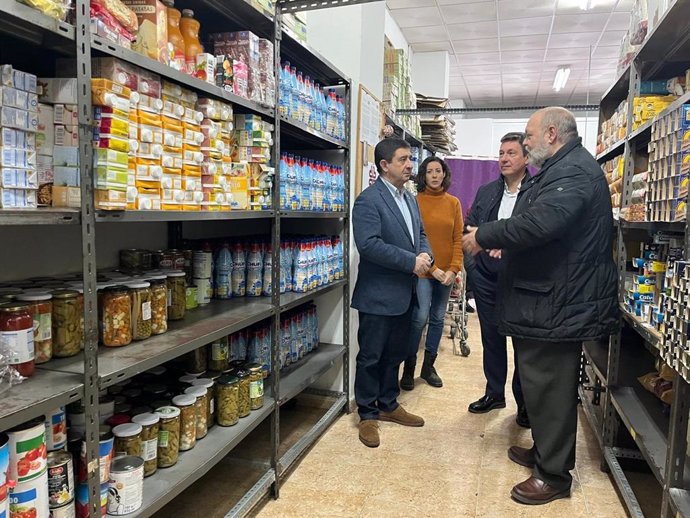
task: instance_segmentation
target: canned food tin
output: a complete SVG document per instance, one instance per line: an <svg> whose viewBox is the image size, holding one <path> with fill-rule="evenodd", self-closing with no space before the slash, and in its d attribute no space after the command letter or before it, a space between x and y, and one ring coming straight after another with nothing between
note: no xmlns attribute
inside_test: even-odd
<svg viewBox="0 0 690 518"><path fill-rule="evenodd" d="M66 452L52 452L48 454L48 480L49 502L50 507L60 507L72 501L74 497L74 476L72 456Z"/></svg>
<svg viewBox="0 0 690 518"><path fill-rule="evenodd" d="M76 518L75 504L74 500L62 506L50 509L50 518Z"/></svg>
<svg viewBox="0 0 690 518"><path fill-rule="evenodd" d="M104 425L99 426L99 457L100 479L101 484L108 483L111 463L113 455L114 438L110 426ZM87 477L86 462L86 443L82 441L81 448L79 468L79 483L86 482Z"/></svg>
<svg viewBox="0 0 690 518"><path fill-rule="evenodd" d="M123 456L113 460L111 467L108 493L107 514L112 515L119 516L131 513L139 509L142 505L143 489L144 460L140 457L128 456Z"/></svg>
<svg viewBox="0 0 690 518"><path fill-rule="evenodd" d="M60 407L55 410L46 414L45 417L45 428L46 446L48 451L54 451L63 449L65 447L67 440L67 429L65 407Z"/></svg>
<svg viewBox="0 0 690 518"><path fill-rule="evenodd" d="M75 508L77 518L89 518L89 490L87 484L81 484L77 487ZM100 485L100 517L105 518L107 510L108 491L109 487L108 483Z"/></svg>
<svg viewBox="0 0 690 518"><path fill-rule="evenodd" d="M166 252L171 255L172 261L172 269L184 271L185 262L184 253L183 251L175 249L171 249Z"/></svg>
<svg viewBox="0 0 690 518"><path fill-rule="evenodd" d="M10 478L21 483L37 478L46 471L47 463L47 453L45 441L45 425L42 417L19 426L7 432L9 437L10 465Z"/></svg>
<svg viewBox="0 0 690 518"><path fill-rule="evenodd" d="M210 303L212 295L212 287L210 278L194 277L193 283L197 288L197 299L198 305L205 305Z"/></svg>
<svg viewBox="0 0 690 518"><path fill-rule="evenodd" d="M193 269L193 276L201 278L211 278L213 269L213 256L211 251L194 251L192 263Z"/></svg>
<svg viewBox="0 0 690 518"><path fill-rule="evenodd" d="M8 514L8 493L9 489L7 476L9 472L10 455L9 454L9 437L4 433L0 433L0 518L2 517L2 513Z"/></svg>
<svg viewBox="0 0 690 518"><path fill-rule="evenodd" d="M28 481L17 484L15 488L10 492L10 500L9 504L10 512L10 516L29 516L39 518L49 518L48 475L46 470L38 477Z"/></svg>

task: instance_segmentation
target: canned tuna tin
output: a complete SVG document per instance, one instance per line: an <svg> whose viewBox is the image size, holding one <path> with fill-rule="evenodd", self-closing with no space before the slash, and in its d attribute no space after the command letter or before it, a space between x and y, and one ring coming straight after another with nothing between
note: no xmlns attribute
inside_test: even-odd
<svg viewBox="0 0 690 518"><path fill-rule="evenodd" d="M71 454L64 452L52 452L48 454L48 480L49 502L50 507L61 507L74 499L74 475L72 458Z"/></svg>
<svg viewBox="0 0 690 518"><path fill-rule="evenodd" d="M111 465L108 494L107 513L110 515L119 516L131 513L139 509L142 505L143 489L144 461L141 457L127 456L114 458Z"/></svg>
<svg viewBox="0 0 690 518"><path fill-rule="evenodd" d="M46 440L46 446L48 451L62 450L65 446L67 441L67 429L65 407L60 407L55 410L46 414L45 416Z"/></svg>
<svg viewBox="0 0 690 518"><path fill-rule="evenodd" d="M50 518L76 518L75 504L74 500L60 507L52 508L50 511Z"/></svg>

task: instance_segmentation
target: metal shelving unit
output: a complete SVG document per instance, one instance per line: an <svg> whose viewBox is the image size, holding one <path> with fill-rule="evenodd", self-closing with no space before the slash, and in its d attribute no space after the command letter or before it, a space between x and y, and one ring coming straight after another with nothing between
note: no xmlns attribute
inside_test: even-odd
<svg viewBox="0 0 690 518"><path fill-rule="evenodd" d="M78 209L0 210L0 227L28 227L73 225L81 229L85 335L84 352L72 358L56 359L38 367L34 376L3 393L3 402L0 406L0 430L5 430L66 404L81 400L88 416L85 436L91 518L100 517L100 490L98 466L98 391L207 344L216 339L265 320L271 320L273 370L267 380L264 406L232 427L214 426L205 440L199 442L192 453L183 454L176 465L144 480L144 506L130 516L147 517L160 509L205 474L263 422L270 419L272 455L263 475L226 514L232 517L246 516L267 494L278 497L280 484L286 473L337 417L349 408L349 254L350 120L346 118L345 141L338 140L297 122L281 118L276 109L243 98L89 33L89 0L75 0L74 24L59 22L15 0L0 0L0 38L8 37L48 55L37 64L39 75L49 77L46 66L53 55L76 57L80 137L81 189L82 206ZM345 212L297 212L276 210L215 212L151 211L101 211L93 208L92 150L91 57L104 55L116 57L204 95L232 103L237 113L257 113L275 125L272 164L278 165L281 150L334 154L345 175ZM230 222L234 221L263 222L261 227L271 226L273 296L217 301L188 313L184 320L170 323L168 332L123 348L98 347L96 284L96 231L105 227L96 223L167 223L170 248L180 245L187 222ZM321 84L343 96L347 114L351 112L351 81L340 70L282 26L282 14L266 13L244 0L188 0L177 7L192 6L206 33L246 29L273 42L276 80L279 85L281 59L288 59ZM317 222L337 227L343 246L343 279L307 293L279 293L281 220L299 220L300 233L316 232ZM332 292L340 293L338 304L342 306L342 334L338 344L324 344L289 369L279 370L280 320L282 313ZM281 406L305 391L334 400L321 419L286 452L279 456ZM326 391L313 388L314 383L335 366L342 366L342 389ZM280 171L276 166L272 207L279 207ZM18 66L20 70L34 71L28 66ZM275 11L283 10L279 1Z"/></svg>
<svg viewBox="0 0 690 518"><path fill-rule="evenodd" d="M627 311L621 302L621 326L634 330L642 339L643 346L629 343L633 335L621 331L610 339L606 358L589 344L584 344L582 380L592 375L599 380L604 389L602 421L598 420L597 409L586 397L590 388L585 383L579 388L585 413L597 436L601 429L603 466L610 470L631 516L640 518L644 516L621 464L620 459L639 459L646 462L662 488L663 498L660 516L666 518L671 516L690 518L690 478L686 439L690 398L690 385L676 372L674 380L674 396L670 418L662 412L661 402L638 383L637 378L657 362L663 361L659 350L662 337L658 331ZM645 153L645 149L651 138L653 120L633 130L633 98L639 94L641 81L660 79L683 73L690 63L688 57L690 50L690 1L676 0L669 8L642 45L635 58L618 77L602 98L600 108L600 121L607 119L622 101L628 104L627 136L596 157L601 162L621 154L624 158L622 206L630 205L632 189L630 180ZM616 239L615 257L617 261L620 301L625 295L626 263L628 258L626 240L634 240L638 235L644 239L658 231L685 234L685 258L690 257L690 234L685 222L629 222L621 220L615 225ZM690 94L684 94L659 116L690 102ZM627 439L619 433L624 426L637 447L634 451L621 446Z"/></svg>
<svg viewBox="0 0 690 518"><path fill-rule="evenodd" d="M386 123L392 126L397 136L407 141L412 147L423 148L433 154L437 152L434 147L424 142L419 138L414 135L406 128L401 125L393 118L389 114L385 114Z"/></svg>

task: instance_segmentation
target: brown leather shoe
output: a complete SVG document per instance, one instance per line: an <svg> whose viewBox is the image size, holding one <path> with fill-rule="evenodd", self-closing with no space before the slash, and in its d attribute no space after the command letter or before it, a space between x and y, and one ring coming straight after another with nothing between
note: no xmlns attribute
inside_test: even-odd
<svg viewBox="0 0 690 518"><path fill-rule="evenodd" d="M535 464L535 458L533 450L516 446L511 446L508 450L508 455L509 459L518 464L525 467L530 468L534 468Z"/></svg>
<svg viewBox="0 0 690 518"><path fill-rule="evenodd" d="M538 505L545 504L558 499L563 498L570 497L570 488L563 490L559 490L552 487L543 481L532 476L523 482L514 486L511 492L512 498L518 502L530 505Z"/></svg>
<svg viewBox="0 0 690 518"><path fill-rule="evenodd" d="M379 423L375 420L362 420L359 424L359 438L362 443L368 447L375 448L380 445L379 430Z"/></svg>
<svg viewBox="0 0 690 518"><path fill-rule="evenodd" d="M424 419L420 417L407 412L400 404L393 412L379 412L379 420L384 421L393 422L404 426L421 427L424 425Z"/></svg>

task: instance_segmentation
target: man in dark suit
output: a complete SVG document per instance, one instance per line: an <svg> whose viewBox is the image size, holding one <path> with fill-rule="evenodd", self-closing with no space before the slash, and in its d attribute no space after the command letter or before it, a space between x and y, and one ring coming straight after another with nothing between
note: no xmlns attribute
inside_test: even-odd
<svg viewBox="0 0 690 518"><path fill-rule="evenodd" d="M544 504L570 495L575 458L577 423L577 391L582 341L606 338L616 330L618 323L617 275L612 252L613 226L611 202L607 182L597 162L581 144L574 115L563 107L549 107L537 112L529 119L525 133L525 142L531 163L542 170L523 184L511 217L471 227L462 240L465 251L474 255L490 250L492 257L500 256L506 262L499 278L498 312L500 333L512 337L527 411L532 425L533 447L529 449L513 446L508 451L508 457L518 464L533 468L533 475L513 488L511 494L514 499L524 504Z"/></svg>
<svg viewBox="0 0 690 518"><path fill-rule="evenodd" d="M358 335L359 351L357 358L355 384L355 397L360 417L359 438L367 447L378 447L380 443L378 421L388 421L407 426L423 426L424 419L407 412L396 400L400 392L398 381L399 366L411 352L404 349L405 340L416 298L417 275L425 273L433 263L430 247L424 231L416 200L405 190L404 185L411 177L413 164L410 145L400 138L387 138L378 143L375 149L375 160L380 177L357 197L352 212L354 240L360 255L359 271L351 306L359 311L359 324Z"/></svg>

